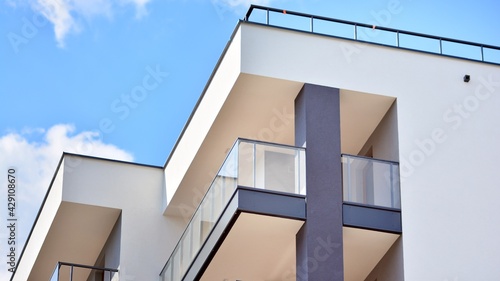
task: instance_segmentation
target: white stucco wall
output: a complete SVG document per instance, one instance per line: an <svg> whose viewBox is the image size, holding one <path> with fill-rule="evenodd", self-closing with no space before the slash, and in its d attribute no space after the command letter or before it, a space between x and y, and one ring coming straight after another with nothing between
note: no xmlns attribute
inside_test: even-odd
<svg viewBox="0 0 500 281"><path fill-rule="evenodd" d="M402 212L403 216L405 280L415 281L426 280L500 280L500 225L496 218L500 211L500 187L497 174L498 169L500 129L497 125L500 118L500 67L488 64L331 38L284 30L244 24L242 28L242 72L284 79L295 80L350 90L397 97L399 132L399 158L401 163L402 185ZM471 75L471 81L465 84L462 79L465 74Z"/></svg>
<svg viewBox="0 0 500 281"><path fill-rule="evenodd" d="M78 165L70 169L66 169L64 180L63 197L64 202L70 202L115 208L121 210L119 264L118 268L121 279L128 275L129 280L157 280L160 272L175 245L181 230L172 226L167 217L163 216L163 169L159 167L152 167L88 158L79 158Z"/></svg>

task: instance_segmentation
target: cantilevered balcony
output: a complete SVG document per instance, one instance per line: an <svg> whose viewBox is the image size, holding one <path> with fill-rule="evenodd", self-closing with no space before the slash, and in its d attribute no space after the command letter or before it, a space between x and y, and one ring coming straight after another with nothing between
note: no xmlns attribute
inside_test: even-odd
<svg viewBox="0 0 500 281"><path fill-rule="evenodd" d="M237 210L267 215L275 215L295 219L305 219L305 201L304 197L306 193L305 178L305 149L296 147L239 139L234 144L222 166L187 226L172 254L161 273L161 280L167 281L191 280L190 275L196 276L200 274L198 269L193 267L201 268L206 267L207 259L202 251L208 245L216 243L218 241L207 241L211 238L217 240L222 236ZM274 206L267 202L275 202Z"/></svg>
<svg viewBox="0 0 500 281"><path fill-rule="evenodd" d="M306 199L305 149L296 147L239 139L233 146L204 197L194 213L172 254L166 263L160 275L162 281L198 280L231 280L240 277L257 278L248 271L248 264L255 264L245 259L260 259L249 255L241 256L245 249L235 248L244 245L255 245L273 239L287 240L287 246L283 249L273 243L273 254L265 249L258 251L265 255L268 261L285 259L286 269L293 267L295 252L290 245L294 245L295 235L306 219ZM348 155L343 155L341 160L343 165L344 200L343 209L344 226L400 234L400 212L398 163L363 157ZM352 241L350 231L345 238L350 239L346 253L359 251L356 241ZM278 256L269 259L268 255L287 252L286 258ZM268 229L271 217L277 230ZM267 265L277 272L284 269L277 269L278 264ZM259 276L274 280L269 272ZM252 229L251 234L242 234L242 229ZM266 230L257 230L258 225L267 225ZM387 247L391 245L395 236L388 235L391 240ZM230 258L234 255L239 255L238 259ZM249 227L249 221L255 223ZM272 237L267 232L273 232Z"/></svg>
<svg viewBox="0 0 500 281"><path fill-rule="evenodd" d="M104 268L63 262L58 262L55 268L52 276L50 281L110 281L114 280L118 275L118 269Z"/></svg>
<svg viewBox="0 0 500 281"><path fill-rule="evenodd" d="M388 261L383 259L402 232L401 222L399 174L399 163L366 157L343 154L342 159L343 189L343 198L342 215L343 219L344 281L360 281L365 280L378 264L391 265L388 267L398 267L394 260Z"/></svg>

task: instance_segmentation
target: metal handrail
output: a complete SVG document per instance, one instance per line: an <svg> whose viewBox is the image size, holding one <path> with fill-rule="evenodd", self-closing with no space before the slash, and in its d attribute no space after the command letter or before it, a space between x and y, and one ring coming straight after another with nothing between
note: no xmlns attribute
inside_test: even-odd
<svg viewBox="0 0 500 281"><path fill-rule="evenodd" d="M58 266L68 266L84 268L88 269L97 270L107 271L114 272L118 272L118 269L108 268L104 267L104 268L93 266L78 264L74 263L62 262L58 262Z"/></svg>
<svg viewBox="0 0 500 281"><path fill-rule="evenodd" d="M360 40L357 35L357 31L359 27L369 28L379 30L395 33L396 35L396 45L377 43L376 44L401 48L408 49L400 46L400 34L429 39L439 40L439 50L438 54L457 57L495 64L500 64L500 62L489 61L484 58L484 48L500 51L500 47L491 45L467 41L444 37L402 30L367 24L344 20L309 14L273 8L257 5L251 5L244 18L242 21L251 22L250 17L254 10L262 10L266 11L266 25L272 25L269 21L269 12L279 13L307 18L309 18L311 22L311 27L309 32L314 33L314 27L312 23L314 19L349 25L354 27L354 36L351 40L363 42L374 43L369 41ZM481 52L481 58L480 60L468 57L457 56L443 52L442 42L447 42L470 46L479 47ZM411 49L420 51L429 52L422 49L415 49L411 48ZM285 26L281 26L279 27L290 28Z"/></svg>
<svg viewBox="0 0 500 281"><path fill-rule="evenodd" d="M375 158L361 155L357 155L351 154L343 153L341 154L342 158L344 156L353 158L357 158L364 159L372 161L384 163L400 165L398 161L394 161L382 159Z"/></svg>
<svg viewBox="0 0 500 281"><path fill-rule="evenodd" d="M53 273L51 277L52 279L55 272L59 272L59 271L63 265L64 266L70 267L70 280L73 280L73 268L83 268L92 270L117 273L118 269L109 268L103 267L99 267L86 265L59 261L56 265Z"/></svg>

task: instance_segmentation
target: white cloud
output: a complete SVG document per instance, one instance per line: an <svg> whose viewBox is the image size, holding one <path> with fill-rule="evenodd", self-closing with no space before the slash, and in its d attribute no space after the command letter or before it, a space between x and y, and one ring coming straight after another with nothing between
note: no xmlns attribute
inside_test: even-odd
<svg viewBox="0 0 500 281"><path fill-rule="evenodd" d="M133 161L133 155L113 145L104 143L100 140L97 132L86 131L75 134L75 127L64 123L47 129L23 129L21 133L12 132L0 137L0 176L5 177L9 167L15 167L17 178L17 205L16 205L19 227L17 235L18 247L17 256L21 254L22 248L32 225L63 152L69 152L127 161ZM0 195L0 219L5 222L7 218L6 207L7 194L5 190ZM7 270L5 256L2 250L0 261L0 280L7 280L10 276ZM7 235L5 227L0 229L0 239L1 249L5 249ZM29 140L38 137L39 141Z"/></svg>
<svg viewBox="0 0 500 281"><path fill-rule="evenodd" d="M140 18L148 14L146 6L151 0L32 0L34 10L40 13L50 21L54 26L54 30L58 46L64 47L65 43L65 39L68 34L80 31L82 27L80 23L82 18L88 21L97 16L112 17L115 6L128 5L134 5L136 13L136 18Z"/></svg>
<svg viewBox="0 0 500 281"><path fill-rule="evenodd" d="M149 0L121 0L123 3L128 4L132 4L135 6L136 12L136 18L138 18L139 19L148 14L146 7L146 5L151 1Z"/></svg>
<svg viewBox="0 0 500 281"><path fill-rule="evenodd" d="M78 29L73 18L70 13L71 9L68 2L64 0L37 0L36 4L33 6L35 10L42 14L45 17L54 25L54 30L57 42L60 47L64 47L64 39L67 34L72 31L77 31Z"/></svg>
<svg viewBox="0 0 500 281"><path fill-rule="evenodd" d="M213 6L221 19L224 17L224 13L228 12L228 11L239 15L243 15L253 3L255 5L269 6L271 2L277 2L274 0L210 0Z"/></svg>

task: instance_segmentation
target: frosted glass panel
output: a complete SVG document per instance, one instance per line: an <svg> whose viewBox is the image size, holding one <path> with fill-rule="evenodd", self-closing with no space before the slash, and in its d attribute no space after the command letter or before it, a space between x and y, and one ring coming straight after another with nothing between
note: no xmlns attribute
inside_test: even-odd
<svg viewBox="0 0 500 281"><path fill-rule="evenodd" d="M349 155L342 155L343 181L343 187L344 201L363 204L371 205L394 208L400 208L399 168L399 163L362 157L358 157Z"/></svg>

